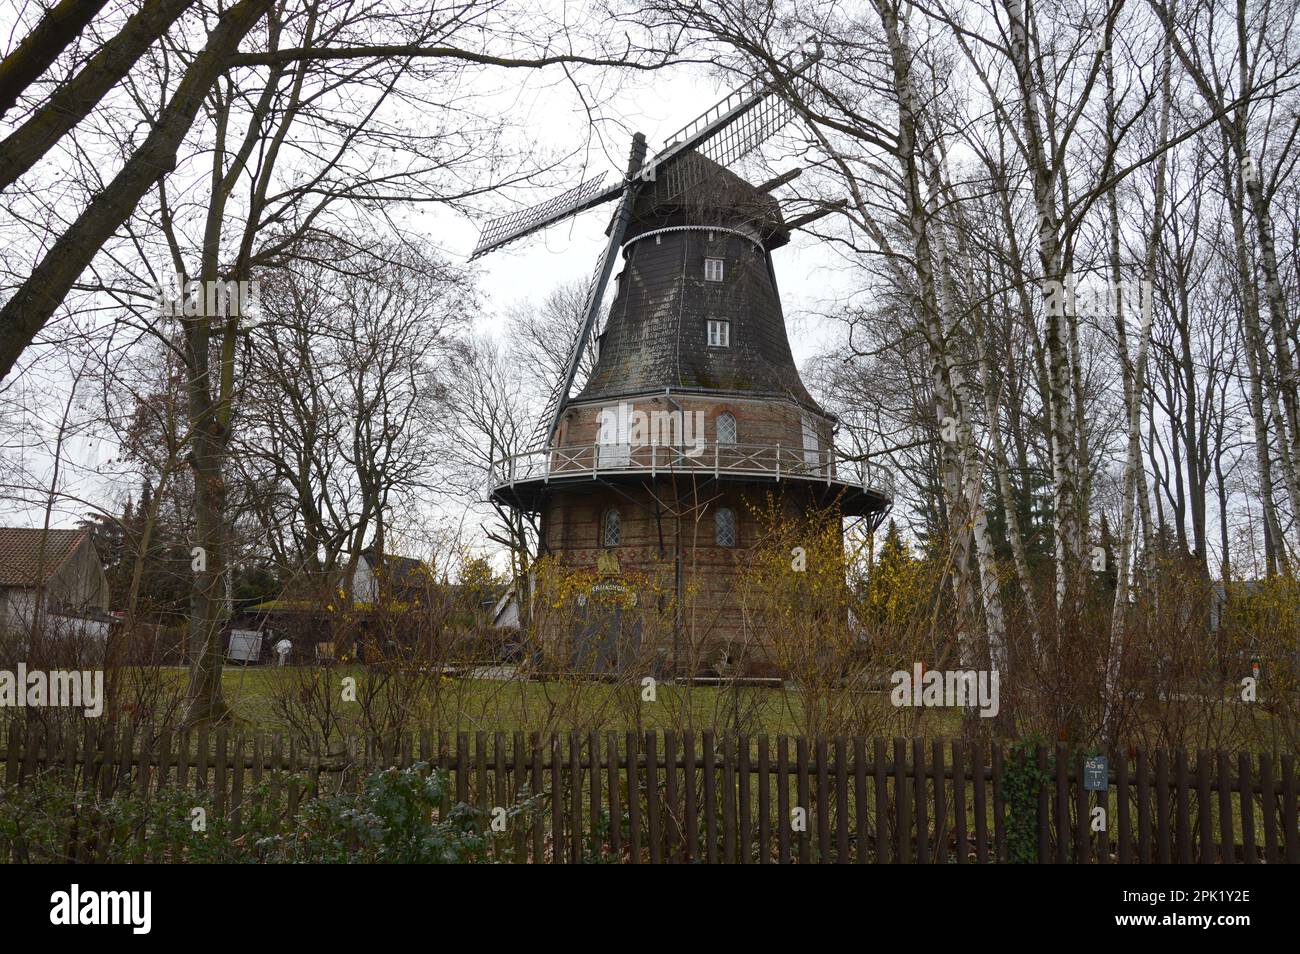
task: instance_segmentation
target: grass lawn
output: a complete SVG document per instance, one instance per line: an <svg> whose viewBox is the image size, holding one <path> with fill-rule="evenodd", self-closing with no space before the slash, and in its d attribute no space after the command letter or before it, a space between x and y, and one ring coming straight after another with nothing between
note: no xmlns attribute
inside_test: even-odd
<svg viewBox="0 0 1300 954"><path fill-rule="evenodd" d="M775 687L727 688L657 684L653 701L643 699L643 687L581 680L534 681L446 676L439 678L412 707L415 718L412 725L448 731L524 732L687 730L725 729L739 724L746 732L797 735L807 732L801 692ZM227 667L223 672L223 695L244 727L271 732L290 730L281 700L301 693L312 671L253 667ZM848 703L855 715L838 730L846 734L950 737L960 733L960 712L942 709L896 710L883 692L860 692ZM362 728L361 706L352 703L339 706L341 723ZM335 669L328 678L338 681L340 695L343 678L353 675L361 686L368 675L362 666Z"/></svg>
<svg viewBox="0 0 1300 954"><path fill-rule="evenodd" d="M962 736L962 713L956 708L894 708L886 691L841 691L833 713L815 721L806 717L804 694L792 688L689 686L658 683L653 700L645 699L640 683L618 685L585 680L557 679L545 682L465 676L439 676L406 704L405 726L412 731L547 733L668 730L727 731L737 728L751 735L815 735L814 722L824 735L952 739ZM325 672L309 668L225 667L222 689L240 727L251 731L292 733L296 729L285 710L304 712L303 699L331 697L335 728L356 735L367 734L362 704L342 701L343 679L355 678L360 696L381 677L361 666L342 666ZM1175 729L1192 755L1200 748L1269 752L1288 748L1271 717L1260 708L1229 703L1198 712L1182 707ZM1169 748L1170 716L1161 709L1144 716L1149 729L1136 735L1146 749ZM182 666L163 670L160 697L171 699L171 712L179 715L187 671ZM297 728L320 736L320 720L300 719ZM160 715L168 708L159 703L157 722L176 721ZM311 685L314 678L329 679L329 685Z"/></svg>

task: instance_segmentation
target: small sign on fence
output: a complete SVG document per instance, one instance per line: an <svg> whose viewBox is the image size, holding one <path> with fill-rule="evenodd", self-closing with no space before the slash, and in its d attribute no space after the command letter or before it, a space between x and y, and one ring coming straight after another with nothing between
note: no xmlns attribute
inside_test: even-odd
<svg viewBox="0 0 1300 954"><path fill-rule="evenodd" d="M1089 791L1106 791L1108 787L1108 779L1109 771L1107 758L1102 755L1085 758L1083 772L1084 790Z"/></svg>

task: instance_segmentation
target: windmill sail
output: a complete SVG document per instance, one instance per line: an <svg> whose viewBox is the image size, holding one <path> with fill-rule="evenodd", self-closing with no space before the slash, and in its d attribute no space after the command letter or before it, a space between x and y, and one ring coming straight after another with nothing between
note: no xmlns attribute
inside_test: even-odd
<svg viewBox="0 0 1300 954"><path fill-rule="evenodd" d="M684 189L693 184L692 170L672 161L692 149L723 166L731 165L766 140L794 116L794 107L789 103L790 92L803 93L807 84L807 72L822 56L818 49L790 67L782 80L789 88L785 93L772 81L755 81L733 92L672 136L667 147L652 160L653 175L677 176L671 181L673 190ZM604 188L605 175L601 174L543 203L488 220L470 256L471 260L581 212L620 197L625 192L625 181ZM790 54L782 62L793 59Z"/></svg>
<svg viewBox="0 0 1300 954"><path fill-rule="evenodd" d="M794 97L805 98L812 87L807 74L822 55L818 49L793 64L779 81L786 86L784 90L772 82L755 81L733 92L674 134L669 145L651 163L667 180L667 196L679 195L697 182L703 166L697 163L672 161L690 150L724 167L731 166L773 135L795 117Z"/></svg>
<svg viewBox="0 0 1300 954"><path fill-rule="evenodd" d="M607 175L603 173L541 204L492 219L484 226L477 243L470 256L472 260L491 251L594 206L618 197L623 192L623 184L619 183L611 188L602 188Z"/></svg>
<svg viewBox="0 0 1300 954"><path fill-rule="evenodd" d="M584 310L575 327L574 335L568 350L562 375L554 382L528 445L528 450L537 450L546 447L553 430L553 422L558 420L558 411L577 377L584 352L591 347L596 333L595 321L587 329L587 315L598 314L601 302L592 300L604 269L605 259L603 255L588 285ZM569 375L569 369L573 369L573 374ZM603 301L603 289L600 296Z"/></svg>
<svg viewBox="0 0 1300 954"><path fill-rule="evenodd" d="M612 273L632 211L639 185L636 175L643 163L646 152L646 138L638 133L634 137L628 175L618 209L609 229L609 240L589 288L582 322L570 347L565 370L548 397L548 401L534 434L530 449L538 449L548 445L578 371L589 338L593 332L608 281Z"/></svg>

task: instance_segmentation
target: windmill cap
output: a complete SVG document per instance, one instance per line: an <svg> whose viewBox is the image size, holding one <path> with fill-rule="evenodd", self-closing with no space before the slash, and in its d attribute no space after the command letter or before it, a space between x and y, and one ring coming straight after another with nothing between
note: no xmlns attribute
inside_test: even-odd
<svg viewBox="0 0 1300 954"><path fill-rule="evenodd" d="M627 233L626 242L652 230L669 226L691 225L741 229L755 233L769 250L786 244L789 239L777 200L727 168L691 150L655 171L655 177L640 188Z"/></svg>

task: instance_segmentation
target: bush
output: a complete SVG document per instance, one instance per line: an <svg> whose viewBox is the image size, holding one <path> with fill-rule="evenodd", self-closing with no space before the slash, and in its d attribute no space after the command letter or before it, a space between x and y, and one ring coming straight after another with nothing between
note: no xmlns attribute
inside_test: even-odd
<svg viewBox="0 0 1300 954"><path fill-rule="evenodd" d="M422 762L405 769L389 768L368 775L358 793L307 799L294 818L269 799L266 785L250 794L245 802L239 831L200 794L169 788L145 798L134 791L122 791L107 798L69 787L61 773L47 773L22 785L0 790L0 856L21 863L67 863L71 862L134 863L154 861L196 863L408 863L431 864L487 863L498 834L492 830L490 813L463 803L452 804L448 776ZM507 821L532 808L532 798L505 809ZM307 788L306 777L279 780Z"/></svg>

